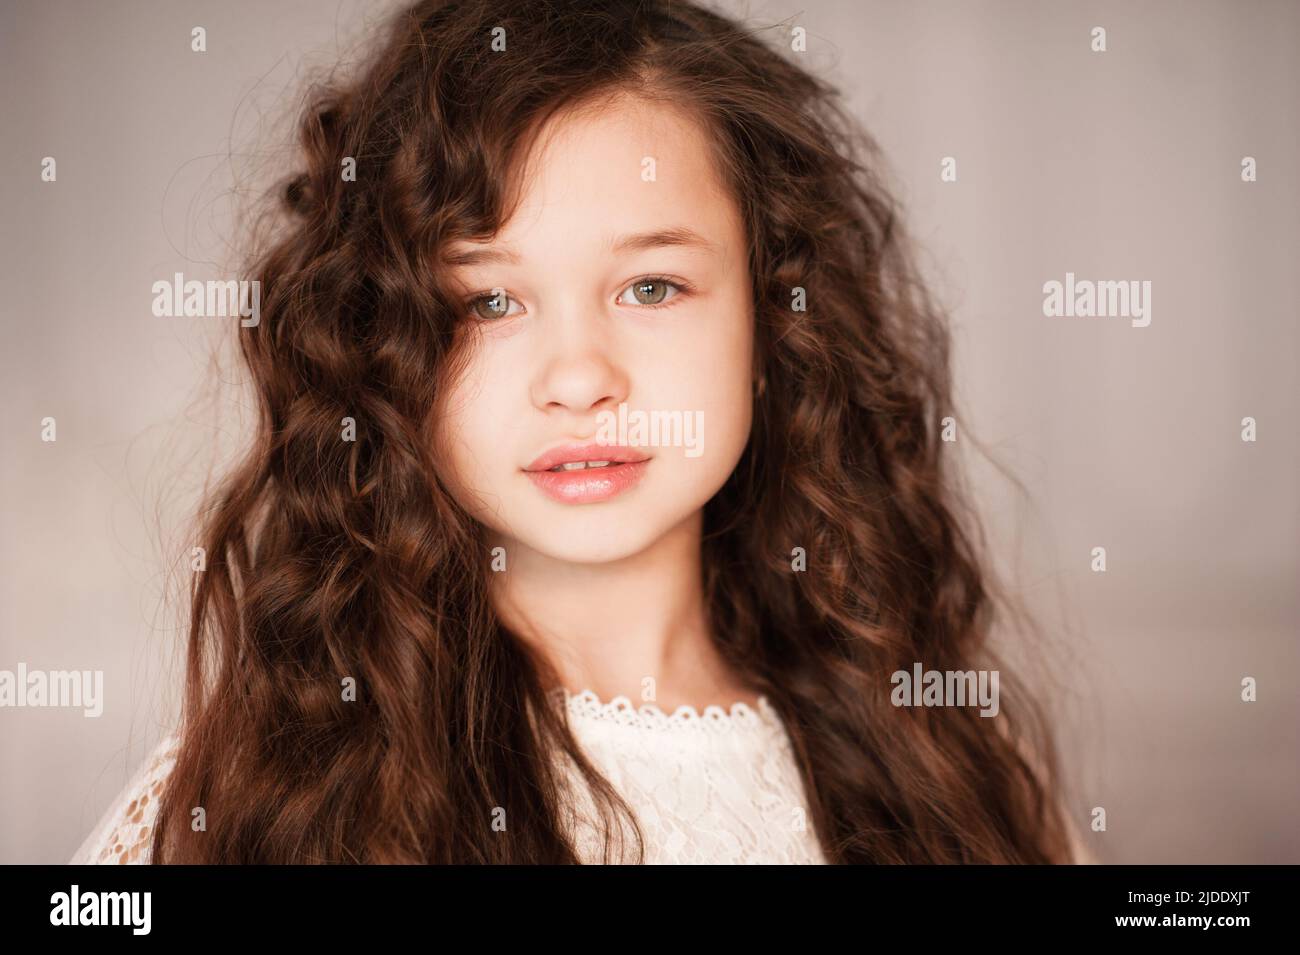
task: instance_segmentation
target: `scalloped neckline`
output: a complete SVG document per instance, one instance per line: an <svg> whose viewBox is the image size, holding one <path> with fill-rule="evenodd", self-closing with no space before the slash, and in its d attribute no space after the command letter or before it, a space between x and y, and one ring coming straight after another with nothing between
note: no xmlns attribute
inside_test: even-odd
<svg viewBox="0 0 1300 955"><path fill-rule="evenodd" d="M560 685L552 691L553 698L568 711L570 717L584 722L624 726L641 729L669 731L679 729L689 730L708 729L724 732L773 728L779 725L778 715L768 696L762 693L757 695L755 705L736 700L728 708L718 704L705 705L702 713L690 704L681 704L669 713L653 702L643 702L638 706L626 695L618 695L605 702L590 688L575 693Z"/></svg>

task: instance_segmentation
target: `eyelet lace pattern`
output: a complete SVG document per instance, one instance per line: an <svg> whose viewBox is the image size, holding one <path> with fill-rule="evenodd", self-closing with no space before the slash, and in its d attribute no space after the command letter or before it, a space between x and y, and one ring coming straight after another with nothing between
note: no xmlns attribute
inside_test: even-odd
<svg viewBox="0 0 1300 955"><path fill-rule="evenodd" d="M623 695L604 702L591 690L572 693L562 686L553 697L566 708L571 729L591 761L630 805L644 839L646 864L821 864L826 862L813 830L800 776L782 720L766 695L758 696L756 707L739 701L726 708L712 704L701 711L682 705L669 714L651 702L637 707ZM570 834L582 862L604 862L604 836L594 798L571 759L564 764L574 800ZM624 822L622 835L611 832L612 861L633 861L634 836Z"/></svg>
<svg viewBox="0 0 1300 955"><path fill-rule="evenodd" d="M553 698L565 705L570 715L582 721L632 727L647 731L668 732L679 730L721 733L742 733L779 728L779 719L767 696L759 695L756 708L738 700L728 710L718 705L707 705L702 714L690 705L680 705L670 715L654 703L644 702L638 708L627 696L617 696L605 703L591 689L572 694L567 688L561 687L553 692Z"/></svg>
<svg viewBox="0 0 1300 955"><path fill-rule="evenodd" d="M147 864L158 805L176 757L179 739L174 733L163 738L103 815L95 828L70 860L70 864Z"/></svg>

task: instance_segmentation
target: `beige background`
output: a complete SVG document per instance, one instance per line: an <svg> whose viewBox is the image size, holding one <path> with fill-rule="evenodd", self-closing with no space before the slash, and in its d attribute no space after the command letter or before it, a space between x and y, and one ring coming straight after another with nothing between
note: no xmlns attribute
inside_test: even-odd
<svg viewBox="0 0 1300 955"><path fill-rule="evenodd" d="M1109 830L1086 836L1100 860L1112 862L1300 862L1297 665L1300 612L1296 264L1300 257L1297 151L1300 146L1300 4L1281 2L822 2L722 4L763 24L791 18L810 32L806 64L835 81L883 147L934 283L954 316L962 435L976 435L1028 488L1028 503L988 464L971 464L990 537L1038 615L1074 652L1061 702L1076 819L1103 805ZM275 157L305 73L345 51L388 5L343 2L8 2L0 8L0 185L3 322L0 392L8 427L0 464L0 668L103 669L107 704L99 720L63 709L0 709L0 862L65 862L177 709L172 660L182 643L175 610L159 602L178 586L174 556L203 473L239 440L239 419L199 401L211 381L212 320L154 318L149 286L182 270L188 279L217 277L241 202ZM1134 329L1126 319L1045 319L1041 285L1072 270L1079 278L1151 280L1152 325ZM189 29L207 27L208 53L189 53ZM939 182L940 157L957 157L959 182ZM1109 52L1089 52L1091 27L1107 27ZM1239 702L1239 681L1258 678L1259 702ZM43 416L58 418L57 444L38 440ZM1106 546L1110 570L1091 573L1089 550ZM40 182L41 157L58 159L58 183ZM1239 162L1256 156L1260 181L1240 182ZM1258 419L1259 442L1242 443L1239 421Z"/></svg>

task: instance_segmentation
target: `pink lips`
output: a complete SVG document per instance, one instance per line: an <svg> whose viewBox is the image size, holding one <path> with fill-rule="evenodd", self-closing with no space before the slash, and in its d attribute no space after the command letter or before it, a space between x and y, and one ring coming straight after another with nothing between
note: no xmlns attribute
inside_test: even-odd
<svg viewBox="0 0 1300 955"><path fill-rule="evenodd" d="M649 457L636 449L592 443L578 445L568 445L551 449L540 456L523 470L537 487L554 500L571 504L594 503L610 499L635 485L645 473ZM609 461L609 465L603 468L553 471L549 469L568 462Z"/></svg>

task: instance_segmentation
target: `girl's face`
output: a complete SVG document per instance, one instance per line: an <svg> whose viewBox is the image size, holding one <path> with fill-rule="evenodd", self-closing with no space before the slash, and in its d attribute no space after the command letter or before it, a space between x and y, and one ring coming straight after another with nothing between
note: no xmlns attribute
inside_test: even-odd
<svg viewBox="0 0 1300 955"><path fill-rule="evenodd" d="M443 255L479 336L470 340L467 370L453 385L438 421L452 472L448 477L459 502L507 544L570 562L605 562L638 553L700 510L730 476L747 442L751 424L753 317L746 239L740 213L712 166L702 129L677 111L625 96L605 108L557 117L539 142L519 210L492 244L453 243ZM606 467L548 470L559 461L612 462Z"/></svg>

